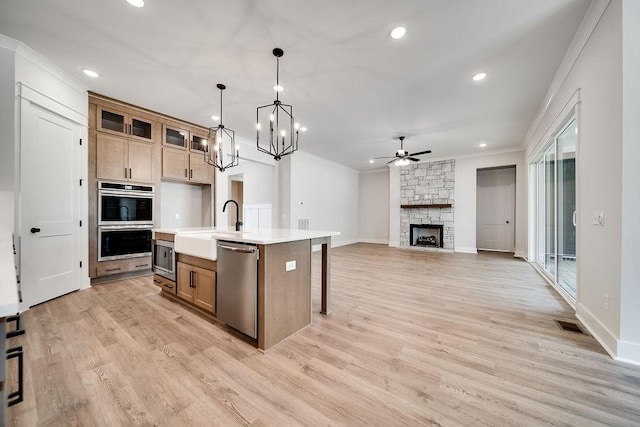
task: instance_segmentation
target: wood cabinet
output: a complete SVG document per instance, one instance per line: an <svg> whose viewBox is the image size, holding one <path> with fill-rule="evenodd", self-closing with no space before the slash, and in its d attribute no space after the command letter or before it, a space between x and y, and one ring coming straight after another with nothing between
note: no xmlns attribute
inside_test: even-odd
<svg viewBox="0 0 640 427"><path fill-rule="evenodd" d="M160 276L156 274L154 277L153 282L156 286L160 287L163 291L168 292L175 295L177 290L176 282L175 282L164 277Z"/></svg>
<svg viewBox="0 0 640 427"><path fill-rule="evenodd" d="M189 153L186 151L167 147L163 147L162 152L162 178L174 180L189 181Z"/></svg>
<svg viewBox="0 0 640 427"><path fill-rule="evenodd" d="M96 271L98 277L130 272L141 271L150 271L152 267L152 261L150 256L118 260L97 262Z"/></svg>
<svg viewBox="0 0 640 427"><path fill-rule="evenodd" d="M215 313L216 277L215 271L210 270L182 262L178 262L177 289L177 296L197 306L210 313Z"/></svg>
<svg viewBox="0 0 640 427"><path fill-rule="evenodd" d="M96 179L119 180L140 182L147 183L153 183L153 148L152 144L130 140L126 138L106 134L98 133L97 136L96 159Z"/></svg>
<svg viewBox="0 0 640 427"><path fill-rule="evenodd" d="M163 147L162 152L162 178L173 180L192 182L196 183L213 184L213 176L214 172L213 167L205 162L203 153L199 152L189 152L185 150L176 149L168 147Z"/></svg>
<svg viewBox="0 0 640 427"><path fill-rule="evenodd" d="M162 142L164 146L186 150L189 148L190 132L185 128L181 126L171 125L167 124L163 124L163 133Z"/></svg>
<svg viewBox="0 0 640 427"><path fill-rule="evenodd" d="M157 131L157 125L154 121L143 118L125 111L112 108L106 108L102 106L98 106L97 110L96 127L98 131L121 136L140 141L151 142L155 141L155 135Z"/></svg>

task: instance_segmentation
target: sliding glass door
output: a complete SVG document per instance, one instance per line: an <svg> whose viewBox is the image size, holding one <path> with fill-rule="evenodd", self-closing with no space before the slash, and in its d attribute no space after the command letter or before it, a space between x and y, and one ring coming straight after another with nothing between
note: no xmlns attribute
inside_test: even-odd
<svg viewBox="0 0 640 427"><path fill-rule="evenodd" d="M577 129L574 117L555 135L538 160L535 168L536 196L536 261L565 293L575 301L577 295L576 274L576 155Z"/></svg>

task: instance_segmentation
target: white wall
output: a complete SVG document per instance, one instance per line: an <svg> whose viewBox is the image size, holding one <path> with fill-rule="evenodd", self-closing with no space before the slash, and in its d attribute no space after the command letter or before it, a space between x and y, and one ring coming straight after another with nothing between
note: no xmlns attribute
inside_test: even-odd
<svg viewBox="0 0 640 427"><path fill-rule="evenodd" d="M359 227L359 175L358 171L298 150L291 158L291 221L292 228L297 228L298 218L309 218L309 228L313 230L339 231L341 235L332 238L332 246L354 243L358 241Z"/></svg>
<svg viewBox="0 0 640 427"><path fill-rule="evenodd" d="M455 252L461 252L476 253L477 249L476 239L477 181L477 169L516 165L516 207L515 230L515 256L525 257L526 251L527 209L527 173L524 161L524 155L522 151L517 152L497 153L471 157L460 157L456 159L455 169L454 226Z"/></svg>
<svg viewBox="0 0 640 427"><path fill-rule="evenodd" d="M387 167L383 169L370 172L361 172L359 179L359 241L363 242L389 244L389 172Z"/></svg>
<svg viewBox="0 0 640 427"><path fill-rule="evenodd" d="M216 225L227 225L229 212L235 219L235 207L227 206L226 212L222 212L223 205L229 198L230 181L229 176L243 174L243 204L248 205L259 205L270 204L273 208L272 226L276 226L279 213L277 193L278 180L276 163L272 158L257 151L254 144L247 140L236 136L236 140L240 146L240 156L239 165L222 172L216 171Z"/></svg>
<svg viewBox="0 0 640 427"><path fill-rule="evenodd" d="M15 189L14 178L15 170L14 166L15 160L15 140L14 125L15 93L14 52L3 49L0 43L0 231L14 232L14 193Z"/></svg>
<svg viewBox="0 0 640 427"><path fill-rule="evenodd" d="M162 195L160 228L177 228L202 227L204 224L202 212L203 199L201 186L192 185L181 183L165 182L161 182L160 189ZM180 218L175 218L177 214Z"/></svg>
<svg viewBox="0 0 640 427"><path fill-rule="evenodd" d="M617 357L624 360L640 362L640 287L640 246L637 241L640 234L640 192L637 187L640 182L640 169L637 164L640 157L640 83L638 79L640 72L640 26L638 21L640 17L640 2L636 0L624 0L623 5L623 99L622 136L623 140L622 153L622 203L621 286L620 338Z"/></svg>
<svg viewBox="0 0 640 427"><path fill-rule="evenodd" d="M636 362L640 363L640 338L638 331L638 277L635 266L624 272L632 273L632 277L626 277L624 288L634 300L622 302L621 281L621 259L638 264L637 226L629 226L629 231L622 228L623 187L630 186L625 212L634 215L632 221L637 221L637 157L630 156L637 153L638 135L637 82L630 82L629 105L624 104L628 127L625 127L625 148L632 150L623 157L623 87L622 0L594 1L574 42L581 40L586 44L572 47L577 54L571 56L571 48L544 102L540 113L529 132L526 141L527 161L533 160L537 152L575 107L578 115L577 180L577 265L578 293L576 315L612 355L617 355L621 331L634 330L629 336L632 340L625 343L629 354L634 353ZM637 79L637 61L638 43L637 39L626 54L629 58L629 80ZM637 4L627 3L629 27L637 27ZM591 218L593 211L605 212L605 226L592 225ZM621 304L632 304L625 316L621 316ZM610 298L609 310L604 307L605 294ZM602 16L595 12L604 9ZM629 242L627 236L635 241Z"/></svg>

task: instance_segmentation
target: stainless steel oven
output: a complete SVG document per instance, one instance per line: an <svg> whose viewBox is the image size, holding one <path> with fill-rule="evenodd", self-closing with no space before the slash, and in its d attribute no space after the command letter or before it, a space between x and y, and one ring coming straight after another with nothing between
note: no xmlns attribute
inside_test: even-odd
<svg viewBox="0 0 640 427"><path fill-rule="evenodd" d="M176 256L174 248L174 243L172 242L160 240L153 240L153 269L154 273L175 282L176 280L176 271L177 269Z"/></svg>
<svg viewBox="0 0 640 427"><path fill-rule="evenodd" d="M149 185L142 185L115 183L101 181L98 184L98 226L113 225L152 225L154 218L154 187Z"/></svg>
<svg viewBox="0 0 640 427"><path fill-rule="evenodd" d="M105 261L140 257L152 255L152 231L153 225L132 225L130 226L104 226L98 227L98 261Z"/></svg>

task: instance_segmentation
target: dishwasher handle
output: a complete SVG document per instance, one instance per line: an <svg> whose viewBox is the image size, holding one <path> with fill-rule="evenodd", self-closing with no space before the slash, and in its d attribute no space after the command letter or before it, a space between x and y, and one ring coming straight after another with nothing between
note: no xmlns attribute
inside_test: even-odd
<svg viewBox="0 0 640 427"><path fill-rule="evenodd" d="M248 253L255 253L256 249L256 248L247 249L243 248L236 247L224 245L222 244L218 244L218 248L220 248L230 250L235 252Z"/></svg>

